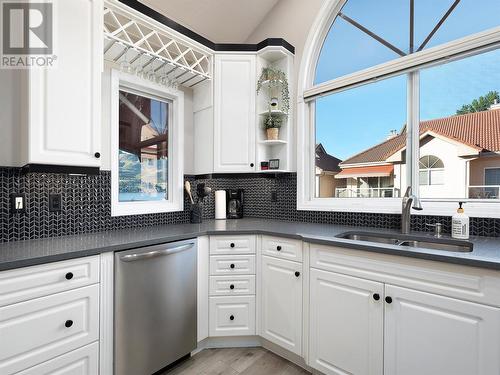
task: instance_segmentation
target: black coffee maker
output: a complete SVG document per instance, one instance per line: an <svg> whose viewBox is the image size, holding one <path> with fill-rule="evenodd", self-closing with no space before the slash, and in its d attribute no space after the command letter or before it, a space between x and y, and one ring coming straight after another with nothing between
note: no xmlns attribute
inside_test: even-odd
<svg viewBox="0 0 500 375"><path fill-rule="evenodd" d="M226 191L227 211L227 219L239 219L243 217L243 189L231 189Z"/></svg>

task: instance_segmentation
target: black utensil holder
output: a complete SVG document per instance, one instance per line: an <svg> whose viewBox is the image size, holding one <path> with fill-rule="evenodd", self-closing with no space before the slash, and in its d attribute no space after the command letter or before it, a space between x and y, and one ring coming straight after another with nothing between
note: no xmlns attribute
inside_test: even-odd
<svg viewBox="0 0 500 375"><path fill-rule="evenodd" d="M202 222L202 206L198 203L191 205L190 218L190 223L196 224Z"/></svg>

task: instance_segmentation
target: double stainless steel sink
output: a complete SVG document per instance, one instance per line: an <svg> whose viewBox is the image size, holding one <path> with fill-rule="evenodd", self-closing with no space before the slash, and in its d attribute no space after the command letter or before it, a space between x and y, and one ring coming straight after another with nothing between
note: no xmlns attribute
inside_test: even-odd
<svg viewBox="0 0 500 375"><path fill-rule="evenodd" d="M370 242L400 246L405 247L411 247L445 251L454 252L473 252L473 245L471 242L439 238L432 238L425 236L420 236L406 235L391 233L386 234L381 233L358 231L350 231L339 234L335 237L359 241Z"/></svg>

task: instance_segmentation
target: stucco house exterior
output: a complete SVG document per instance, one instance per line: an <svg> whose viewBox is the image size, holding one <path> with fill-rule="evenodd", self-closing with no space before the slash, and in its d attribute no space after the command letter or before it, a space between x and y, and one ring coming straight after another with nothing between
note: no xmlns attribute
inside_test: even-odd
<svg viewBox="0 0 500 375"><path fill-rule="evenodd" d="M500 199L500 106L496 104L486 111L453 116L420 122L420 195L424 198L463 198ZM339 163L341 171L335 174L335 179L344 181L345 187L336 186L334 197L399 197L404 189L406 178L405 156L406 148L406 131L404 127L400 132L391 134L388 139Z"/></svg>

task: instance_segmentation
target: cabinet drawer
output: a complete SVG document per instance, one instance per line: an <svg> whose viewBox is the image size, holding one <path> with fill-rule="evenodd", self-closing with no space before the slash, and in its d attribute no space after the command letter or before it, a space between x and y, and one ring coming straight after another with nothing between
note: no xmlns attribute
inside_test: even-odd
<svg viewBox="0 0 500 375"><path fill-rule="evenodd" d="M228 297L210 297L210 309L209 313L210 319L210 327L209 332L211 337L222 336L232 336L255 335L255 296L232 296Z"/></svg>
<svg viewBox="0 0 500 375"><path fill-rule="evenodd" d="M255 275L237 275L233 276L210 276L210 295L214 296L221 295L250 295L255 294Z"/></svg>
<svg viewBox="0 0 500 375"><path fill-rule="evenodd" d="M238 254L255 254L255 248L256 236L210 236L210 254L213 255Z"/></svg>
<svg viewBox="0 0 500 375"><path fill-rule="evenodd" d="M218 256L210 256L210 271L211 275L221 275L244 274L255 274L255 255L222 255Z"/></svg>
<svg viewBox="0 0 500 375"><path fill-rule="evenodd" d="M299 262L302 262L303 258L302 253L302 241L277 237L262 236L262 254Z"/></svg>
<svg viewBox="0 0 500 375"><path fill-rule="evenodd" d="M95 256L47 264L0 272L0 307L60 292L85 286L99 282L99 256Z"/></svg>
<svg viewBox="0 0 500 375"><path fill-rule="evenodd" d="M68 353L18 373L15 375L51 375L55 374L60 375L95 375L99 373L98 362L98 352L99 346L97 342L94 343Z"/></svg>
<svg viewBox="0 0 500 375"><path fill-rule="evenodd" d="M97 284L0 308L0 374L10 374L30 367L61 355L75 349L98 340L99 328L98 312L99 298L99 287Z"/></svg>

